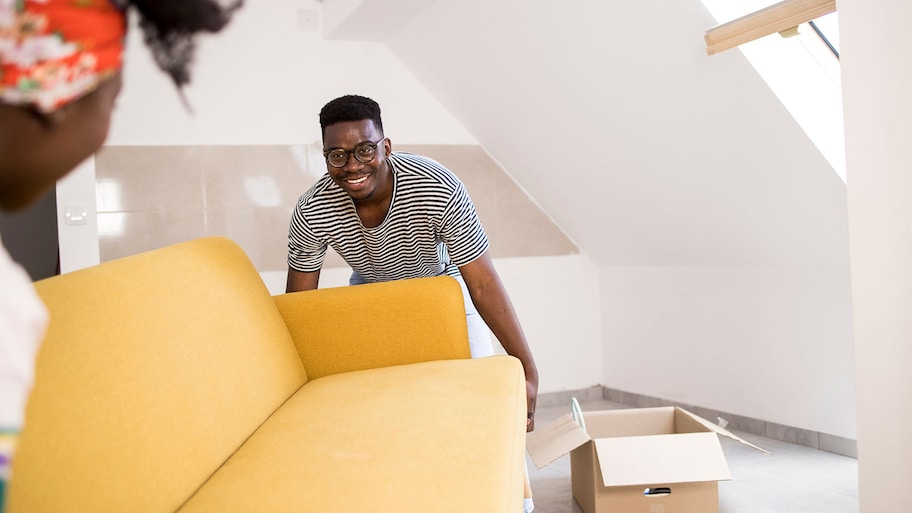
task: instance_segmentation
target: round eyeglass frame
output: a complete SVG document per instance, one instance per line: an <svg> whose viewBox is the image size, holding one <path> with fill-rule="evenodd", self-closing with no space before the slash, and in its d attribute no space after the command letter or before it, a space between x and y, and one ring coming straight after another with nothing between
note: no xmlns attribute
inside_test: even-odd
<svg viewBox="0 0 912 513"><path fill-rule="evenodd" d="M349 161L351 155L353 155L357 161L364 164L372 162L376 158L377 148L386 138L385 137L375 142L366 142L358 144L354 149L348 150L340 148L333 148L323 152L327 164L335 168L343 168ZM330 160L330 154L335 152L344 152L344 161L337 165ZM363 160L357 151L364 149L365 147L369 148L373 151L367 160Z"/></svg>

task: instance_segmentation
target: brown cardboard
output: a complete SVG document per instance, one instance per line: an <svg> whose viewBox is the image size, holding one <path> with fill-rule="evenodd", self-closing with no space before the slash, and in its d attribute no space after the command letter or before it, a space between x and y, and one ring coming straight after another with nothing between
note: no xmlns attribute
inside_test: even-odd
<svg viewBox="0 0 912 513"><path fill-rule="evenodd" d="M731 476L716 434L706 432L612 438L596 438L594 442L604 486L621 486L728 480Z"/></svg>
<svg viewBox="0 0 912 513"><path fill-rule="evenodd" d="M533 432L527 434L527 449L536 467L540 469L572 450L590 440L589 434L584 432L568 412L546 426L536 428Z"/></svg>
<svg viewBox="0 0 912 513"><path fill-rule="evenodd" d="M540 469L570 451L571 457L571 477L573 496L585 513L710 513L718 512L718 481L732 479L717 435L722 435L761 450L727 431L681 408L663 407L589 412L582 413L585 432L569 413L529 434L527 438L527 448L534 464Z"/></svg>

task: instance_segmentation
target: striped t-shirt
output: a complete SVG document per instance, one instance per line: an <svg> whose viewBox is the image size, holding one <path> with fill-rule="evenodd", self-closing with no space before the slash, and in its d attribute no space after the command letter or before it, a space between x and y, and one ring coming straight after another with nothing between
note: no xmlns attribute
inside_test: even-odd
<svg viewBox="0 0 912 513"><path fill-rule="evenodd" d="M288 265L301 273L321 270L327 246L331 246L348 264L369 283L447 274L457 276L459 267L475 260L488 249L489 243L471 200L459 179L441 164L429 158L409 153L394 152L388 158L393 184L393 193L388 214L381 224L372 228L364 227L348 194L326 174L298 200L290 221Z"/></svg>

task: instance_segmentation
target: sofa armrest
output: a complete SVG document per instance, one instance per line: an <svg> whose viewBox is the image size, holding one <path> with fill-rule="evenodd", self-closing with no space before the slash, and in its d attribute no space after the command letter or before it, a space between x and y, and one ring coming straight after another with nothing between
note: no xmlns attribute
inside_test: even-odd
<svg viewBox="0 0 912 513"><path fill-rule="evenodd" d="M309 379L344 372L444 359L470 358L464 301L459 283L449 275L290 293L274 296L275 303L286 322Z"/></svg>

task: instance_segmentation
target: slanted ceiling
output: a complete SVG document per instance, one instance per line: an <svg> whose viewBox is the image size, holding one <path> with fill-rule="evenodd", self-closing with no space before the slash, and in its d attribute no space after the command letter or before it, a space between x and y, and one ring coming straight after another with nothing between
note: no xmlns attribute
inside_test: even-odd
<svg viewBox="0 0 912 513"><path fill-rule="evenodd" d="M390 3L383 0L324 0L324 24L327 38L377 41L387 46L424 84L580 246L598 265L781 265L847 267L846 187L744 57L737 50L708 58L702 35L717 23L698 0L652 2L583 0L560 3L519 0L412 0Z"/></svg>

